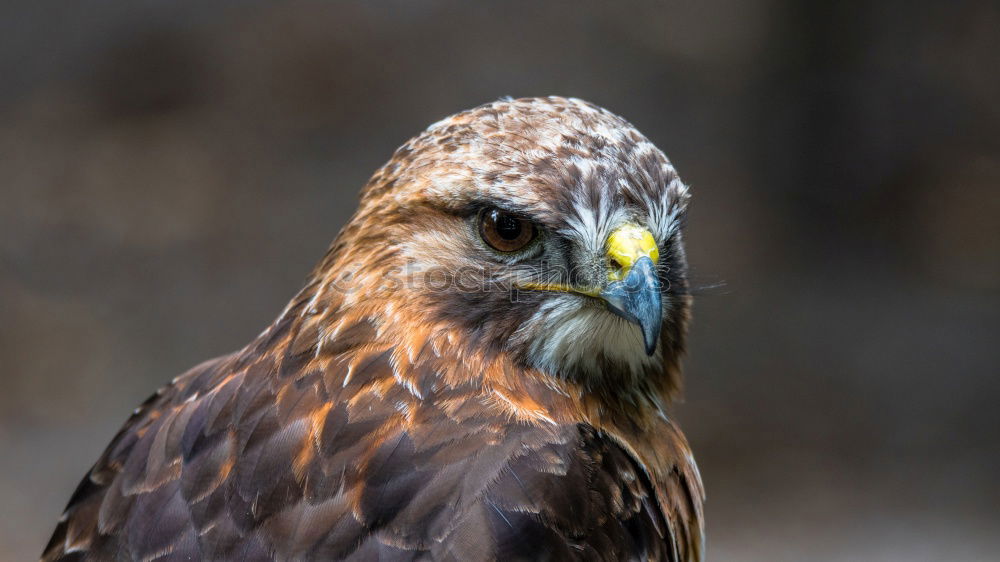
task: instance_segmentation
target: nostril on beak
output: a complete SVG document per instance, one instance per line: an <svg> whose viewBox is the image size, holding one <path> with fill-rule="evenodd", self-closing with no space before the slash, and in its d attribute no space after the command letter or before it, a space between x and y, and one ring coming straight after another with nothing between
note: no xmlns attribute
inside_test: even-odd
<svg viewBox="0 0 1000 562"><path fill-rule="evenodd" d="M626 266L620 261L614 257L609 257L609 270L612 272L616 279L623 277L626 270Z"/></svg>

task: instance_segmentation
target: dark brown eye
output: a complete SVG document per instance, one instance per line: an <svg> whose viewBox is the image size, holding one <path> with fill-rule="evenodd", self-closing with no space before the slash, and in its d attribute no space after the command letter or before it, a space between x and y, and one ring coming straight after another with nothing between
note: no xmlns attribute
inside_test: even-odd
<svg viewBox="0 0 1000 562"><path fill-rule="evenodd" d="M500 252L513 252L523 249L537 237L537 229L533 223L517 216L494 208L488 209L481 214L479 228L482 239L490 246Z"/></svg>

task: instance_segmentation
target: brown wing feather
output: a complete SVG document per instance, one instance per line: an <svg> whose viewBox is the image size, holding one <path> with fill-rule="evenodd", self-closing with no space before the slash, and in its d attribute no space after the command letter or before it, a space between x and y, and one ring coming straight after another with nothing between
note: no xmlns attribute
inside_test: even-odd
<svg viewBox="0 0 1000 562"><path fill-rule="evenodd" d="M477 387L431 384L433 365L418 360L410 367L412 378L426 381L419 401L401 385L385 383L395 378L389 352L366 345L363 325L351 329L354 345L340 345L323 367L294 344L289 325L279 325L242 353L208 362L183 375L138 408L78 488L43 555L43 560L354 559L414 559L428 556L442 560L535 559L686 560L689 549L670 540L689 541L690 514L676 510L663 514L652 483L639 462L607 437L586 424L534 424L514 421L482 400Z"/></svg>

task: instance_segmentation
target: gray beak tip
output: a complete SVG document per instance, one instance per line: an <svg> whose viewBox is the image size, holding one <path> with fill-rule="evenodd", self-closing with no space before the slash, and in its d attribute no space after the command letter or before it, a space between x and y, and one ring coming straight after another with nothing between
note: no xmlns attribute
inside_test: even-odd
<svg viewBox="0 0 1000 562"><path fill-rule="evenodd" d="M656 350L657 342L655 337L649 337L652 335L643 330L643 332L645 343L645 349L647 356L653 356Z"/></svg>

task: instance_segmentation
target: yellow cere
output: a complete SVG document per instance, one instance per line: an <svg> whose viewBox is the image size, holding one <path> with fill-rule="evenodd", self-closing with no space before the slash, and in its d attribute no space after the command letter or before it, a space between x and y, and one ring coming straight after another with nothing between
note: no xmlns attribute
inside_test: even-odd
<svg viewBox="0 0 1000 562"><path fill-rule="evenodd" d="M607 244L607 255L614 262L621 266L620 269L609 269L609 281L618 281L623 279L637 260L642 257L649 257L654 264L658 261L659 255L657 246L653 235L646 229L634 224L626 223L617 229L609 236Z"/></svg>

